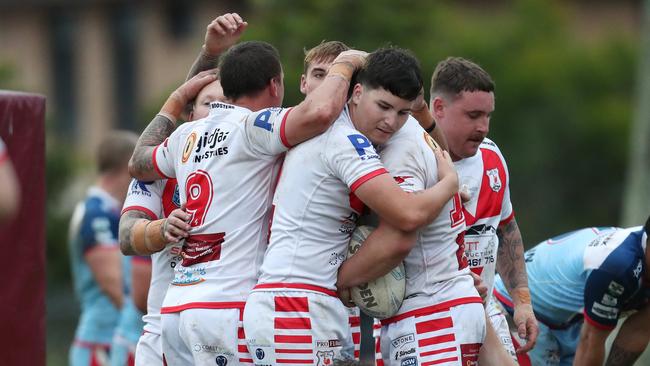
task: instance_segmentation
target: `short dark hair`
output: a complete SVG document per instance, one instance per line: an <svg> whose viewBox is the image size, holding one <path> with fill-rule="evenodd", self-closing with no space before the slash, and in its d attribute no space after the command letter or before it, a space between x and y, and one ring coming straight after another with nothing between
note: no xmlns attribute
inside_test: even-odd
<svg viewBox="0 0 650 366"><path fill-rule="evenodd" d="M260 41L246 41L238 44L234 46L221 58L219 74L225 97L233 101L242 96L254 96L264 89L271 79L281 75L282 69L278 52L271 44Z"/></svg>
<svg viewBox="0 0 650 366"><path fill-rule="evenodd" d="M416 99L422 88L423 83L419 61L408 51L400 48L391 47L389 48L382 48L375 51L368 55L365 65L359 72L356 81L369 88L376 89L380 87L403 99L411 101Z"/></svg>
<svg viewBox="0 0 650 366"><path fill-rule="evenodd" d="M338 41L327 41L323 40L320 44L308 50L306 48L304 51L305 55L304 62L304 73L306 73L308 68L312 62L317 61L322 61L322 62L334 60L341 52L349 50L351 48L342 42Z"/></svg>
<svg viewBox="0 0 650 366"><path fill-rule="evenodd" d="M129 160L132 155L138 139L137 135L130 131L120 130L116 130L108 133L101 141L98 147L96 155L98 170L100 174L118 171L123 168L127 168Z"/></svg>
<svg viewBox="0 0 650 366"><path fill-rule="evenodd" d="M437 94L449 97L455 97L464 91L471 92L477 91L490 92L494 92L495 86L493 81L489 74L477 64L469 60L459 57L450 57L438 63L433 73L431 83L431 97Z"/></svg>
<svg viewBox="0 0 650 366"><path fill-rule="evenodd" d="M650 239L650 216L649 216L646 221L645 225L644 226L644 230L645 232L648 236Z"/></svg>

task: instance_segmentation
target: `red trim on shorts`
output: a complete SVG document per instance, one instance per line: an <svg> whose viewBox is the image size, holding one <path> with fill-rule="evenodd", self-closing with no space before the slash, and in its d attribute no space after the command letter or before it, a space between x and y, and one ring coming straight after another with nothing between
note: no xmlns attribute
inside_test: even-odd
<svg viewBox="0 0 650 366"><path fill-rule="evenodd" d="M425 333L432 332L453 327L452 317L444 317L446 318L432 319L427 321L416 323L416 332L419 334Z"/></svg>
<svg viewBox="0 0 650 366"><path fill-rule="evenodd" d="M532 362L530 358L527 353L517 353L516 356L519 366L532 366ZM516 339L516 338L511 336L511 337L515 351L516 351L521 348L521 346L517 340Z"/></svg>
<svg viewBox="0 0 650 366"><path fill-rule="evenodd" d="M139 211L148 215L151 220L155 220L159 218L151 210L147 208L142 206L134 205L135 206L130 206L126 207L122 210L121 215L129 211Z"/></svg>
<svg viewBox="0 0 650 366"><path fill-rule="evenodd" d="M478 303L482 304L482 298L478 297L467 297L459 298L451 300L434 305L409 311L392 317L381 320L381 325L386 325L391 324L404 319L411 317L417 317L432 314L437 312L446 311L455 306L474 303Z"/></svg>
<svg viewBox="0 0 650 366"><path fill-rule="evenodd" d="M511 300L507 298L504 294L501 294L498 290L497 292L496 286L493 290L493 294L497 299L499 301L509 307L514 309L514 305Z"/></svg>
<svg viewBox="0 0 650 366"><path fill-rule="evenodd" d="M350 316L349 319L349 324L351 327L360 326L361 322L361 320L360 316Z"/></svg>
<svg viewBox="0 0 650 366"><path fill-rule="evenodd" d="M615 329L615 325L612 326L604 325L600 323L589 317L589 316L585 310L583 310L583 313L585 321L589 323L591 325L601 330L607 330L607 331Z"/></svg>
<svg viewBox="0 0 650 366"><path fill-rule="evenodd" d="M296 297L274 296L274 310L277 312L309 312L308 297Z"/></svg>
<svg viewBox="0 0 650 366"><path fill-rule="evenodd" d="M353 193L357 189L363 184L371 179L375 177L389 172L384 168L379 168L359 178L354 182L352 184L350 187L350 191Z"/></svg>
<svg viewBox="0 0 650 366"><path fill-rule="evenodd" d="M274 335L274 342L277 343L283 343L304 344L311 344L312 342L312 336L310 335Z"/></svg>
<svg viewBox="0 0 650 366"><path fill-rule="evenodd" d="M503 220L500 221L499 226L505 225L507 224L514 219L514 209L509 216Z"/></svg>
<svg viewBox="0 0 650 366"><path fill-rule="evenodd" d="M176 306L166 307L161 307L161 314L166 314L180 312L184 310L193 309L238 309L243 310L246 302L238 302L235 301L231 302L194 302Z"/></svg>
<svg viewBox="0 0 650 366"><path fill-rule="evenodd" d="M440 364L443 363L458 361L458 357L456 356L452 357L446 358L445 359L441 359L430 362L425 362L420 365L425 366Z"/></svg>
<svg viewBox="0 0 650 366"><path fill-rule="evenodd" d="M294 107L290 108L289 109L283 117L280 127L280 135L281 141L285 147L290 148L294 147L288 142L288 141L286 137L286 121L289 114L292 110L293 108Z"/></svg>
<svg viewBox="0 0 650 366"><path fill-rule="evenodd" d="M168 179L174 179L171 177L169 177L162 172L159 167L156 158L156 152L160 145L159 145L155 147L153 151L153 160L152 158L154 168L157 173L162 177ZM166 139L164 143L166 144L167 140Z"/></svg>
<svg viewBox="0 0 650 366"><path fill-rule="evenodd" d="M312 329L310 318L300 317L295 318L281 317L275 317L274 320L274 329Z"/></svg>
<svg viewBox="0 0 650 366"><path fill-rule="evenodd" d="M419 340L418 342L418 346L421 347L440 344L445 343L452 342L456 341L455 336L452 332L451 334L447 334L428 338ZM417 333L420 334L422 333Z"/></svg>
<svg viewBox="0 0 650 366"><path fill-rule="evenodd" d="M431 351L423 352L419 355L422 357L430 356L432 355L449 352L453 352L457 350L457 347L453 346L453 347L444 348Z"/></svg>
<svg viewBox="0 0 650 366"><path fill-rule="evenodd" d="M254 287L254 290L259 289L285 289L294 290L292 289L312 291L322 293L334 297L338 297L336 291L332 290L322 287L314 285L307 284L293 283L266 283L262 284L259 284Z"/></svg>
<svg viewBox="0 0 650 366"><path fill-rule="evenodd" d="M313 350L311 349L275 349L275 353L297 354L312 354Z"/></svg>

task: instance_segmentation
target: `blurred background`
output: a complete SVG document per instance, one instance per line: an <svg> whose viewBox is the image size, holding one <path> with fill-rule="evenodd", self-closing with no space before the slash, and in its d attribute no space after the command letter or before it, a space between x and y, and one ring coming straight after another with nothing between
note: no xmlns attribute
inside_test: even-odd
<svg viewBox="0 0 650 366"><path fill-rule="evenodd" d="M650 122L650 53L647 23L650 4L639 0L595 1L524 0L500 1L313 0L307 1L271 0L169 0L165 1L71 0L0 1L0 88L40 93L47 95L47 181L48 365L64 365L79 309L72 293L66 241L70 214L93 177L93 149L106 131L115 127L141 132L168 96L184 79L203 42L206 24L224 12L238 12L250 23L243 39L265 40L278 47L285 70L285 106L300 102L299 84L304 50L324 40L339 40L367 52L381 46L394 45L411 49L421 62L427 91L435 64L449 55L466 57L482 65L496 81L496 110L492 118L490 137L498 143L510 166L512 200L527 248L555 234L585 226L641 224L650 212L649 158Z"/></svg>

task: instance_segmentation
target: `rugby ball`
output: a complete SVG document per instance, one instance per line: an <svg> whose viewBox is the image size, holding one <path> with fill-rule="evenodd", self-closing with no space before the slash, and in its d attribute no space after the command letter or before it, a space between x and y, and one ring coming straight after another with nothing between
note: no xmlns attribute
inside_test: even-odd
<svg viewBox="0 0 650 366"><path fill-rule="evenodd" d="M367 283L350 289L351 300L365 313L370 316L379 319L384 319L395 315L399 309L405 296L405 275L403 263L399 263L401 264L385 275ZM351 258L359 249L366 239L374 229L372 226L357 226L352 235L349 244L347 258Z"/></svg>

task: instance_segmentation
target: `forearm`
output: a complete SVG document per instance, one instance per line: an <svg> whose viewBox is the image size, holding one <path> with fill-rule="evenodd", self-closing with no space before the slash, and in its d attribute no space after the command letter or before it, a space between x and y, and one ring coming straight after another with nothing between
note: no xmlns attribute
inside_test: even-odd
<svg viewBox="0 0 650 366"><path fill-rule="evenodd" d="M140 221L152 219L145 213L137 210L130 210L121 215L119 226L119 239L120 247L122 254L127 256L136 255L136 253L132 245L133 235L133 228L136 223Z"/></svg>
<svg viewBox="0 0 650 366"><path fill-rule="evenodd" d="M579 366L600 366L603 364L605 353L605 340L611 331L598 329L586 322L582 325L578 347L574 359L574 365Z"/></svg>
<svg viewBox="0 0 650 366"><path fill-rule="evenodd" d="M529 299L521 299L514 290L518 288L528 288L528 282L524 259L524 248L521 234L514 217L511 221L504 225L499 226L497 230L497 235L499 239L498 251L496 267L497 271L503 280L508 292L513 295L513 300L516 305L523 301L524 302L530 303Z"/></svg>
<svg viewBox="0 0 650 366"><path fill-rule="evenodd" d="M206 52L204 45L190 69L187 76L186 81L189 80L200 72L211 69L216 68L218 64L220 55L223 52L219 52L213 55Z"/></svg>
<svg viewBox="0 0 650 366"><path fill-rule="evenodd" d="M416 227L411 230L415 230L430 223L438 217L442 210L458 191L457 180L444 178L433 186L423 191L410 193L403 209L406 212L411 211L415 213L416 217L415 225Z"/></svg>
<svg viewBox="0 0 650 366"><path fill-rule="evenodd" d="M408 254L416 240L417 232L403 232L383 222L374 230L355 254L350 258L343 262L339 270L337 282L337 288L347 288L360 285L371 281L384 275L399 265Z"/></svg>
<svg viewBox="0 0 650 366"><path fill-rule="evenodd" d="M136 146L132 157L129 163L129 171L133 177L140 180L147 181L153 180L161 178L154 167L153 154L155 147L162 143L175 129L175 120L173 121L168 117L158 114L153 119L146 128L140 137Z"/></svg>

